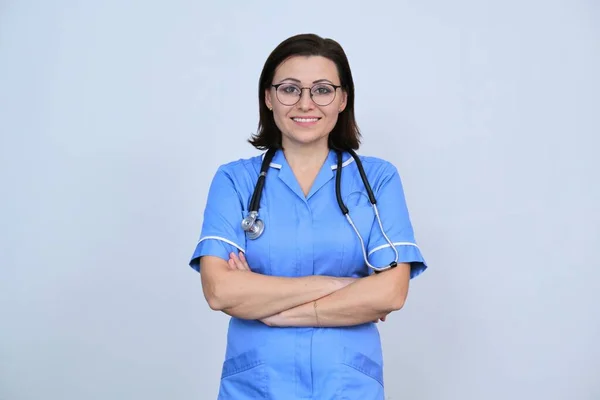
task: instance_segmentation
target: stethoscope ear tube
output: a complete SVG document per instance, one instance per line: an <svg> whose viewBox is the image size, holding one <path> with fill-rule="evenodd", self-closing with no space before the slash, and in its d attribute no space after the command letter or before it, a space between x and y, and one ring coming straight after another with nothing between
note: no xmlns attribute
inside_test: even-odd
<svg viewBox="0 0 600 400"><path fill-rule="evenodd" d="M266 176L271 162L277 150L276 148L270 148L265 155L261 167L260 173L250 202L249 209L250 212L254 211L258 213L262 193L265 182Z"/></svg>
<svg viewBox="0 0 600 400"><path fill-rule="evenodd" d="M357 154L351 149L349 149L348 152L353 158L357 165L360 176L368 195L371 204L376 204L376 199L373 193L372 189L368 180L361 161ZM338 168L342 168L339 165Z"/></svg>
<svg viewBox="0 0 600 400"><path fill-rule="evenodd" d="M342 155L340 151L336 149L337 160L336 183L336 188L335 192L337 201L340 209L344 215L348 215L348 209L343 202L341 194L341 170L343 166Z"/></svg>

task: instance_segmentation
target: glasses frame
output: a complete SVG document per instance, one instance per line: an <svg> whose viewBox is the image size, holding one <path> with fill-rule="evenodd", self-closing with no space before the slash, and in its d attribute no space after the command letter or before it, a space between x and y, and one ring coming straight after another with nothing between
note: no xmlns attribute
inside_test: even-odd
<svg viewBox="0 0 600 400"><path fill-rule="evenodd" d="M276 98L282 105L287 106L293 106L297 104L301 100L304 89L309 90L309 94L312 101L318 106L324 107L330 105L336 99L337 93L337 89L341 88L341 85L335 85L331 83L327 82L323 82L317 83L310 87L301 87L293 83L287 82L281 82L283 83L273 84L270 86L276 89ZM314 101L313 96L312 89L319 85L328 85L334 87L334 95L332 99L329 103L325 104L319 104ZM284 103L279 99L278 92L279 87L286 84L289 85L293 85L299 88L301 92L296 102L292 104L288 104Z"/></svg>

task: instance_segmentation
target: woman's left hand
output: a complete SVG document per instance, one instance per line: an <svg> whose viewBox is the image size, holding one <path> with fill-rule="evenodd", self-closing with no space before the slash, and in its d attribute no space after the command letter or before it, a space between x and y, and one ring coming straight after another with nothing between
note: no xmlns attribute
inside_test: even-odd
<svg viewBox="0 0 600 400"><path fill-rule="evenodd" d="M228 265L231 270L250 271L251 271L246 259L243 253L239 251L239 256L232 252L229 256Z"/></svg>

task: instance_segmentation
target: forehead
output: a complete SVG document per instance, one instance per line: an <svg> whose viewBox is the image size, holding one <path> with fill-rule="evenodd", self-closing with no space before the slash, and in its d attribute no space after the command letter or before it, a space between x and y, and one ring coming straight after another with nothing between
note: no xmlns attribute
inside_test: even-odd
<svg viewBox="0 0 600 400"><path fill-rule="evenodd" d="M321 56L292 56L284 61L276 68L273 80L276 82L288 78L292 78L300 80L304 84L311 84L315 81L321 79L327 79L335 84L339 84L339 76L335 63L329 59Z"/></svg>

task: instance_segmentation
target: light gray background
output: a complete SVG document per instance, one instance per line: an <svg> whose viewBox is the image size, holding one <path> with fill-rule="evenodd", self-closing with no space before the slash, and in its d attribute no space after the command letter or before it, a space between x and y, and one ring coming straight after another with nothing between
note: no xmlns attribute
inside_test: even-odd
<svg viewBox="0 0 600 400"><path fill-rule="evenodd" d="M416 233L431 269L412 283L408 305L380 326L384 343L386 388L389 399L473 400L520 399L600 400L600 218L599 103L600 83L600 7L596 1L497 1L305 2L101 1L0 1L0 226L0 400L74 399L215 399L224 352L227 316L210 311L202 296L199 275L186 265L197 241L209 182L219 164L258 153L244 142L257 126L256 86L266 56L282 39L300 32L314 32L338 40L346 49L355 76L357 117L365 138L361 153L391 159L401 171Z"/></svg>

